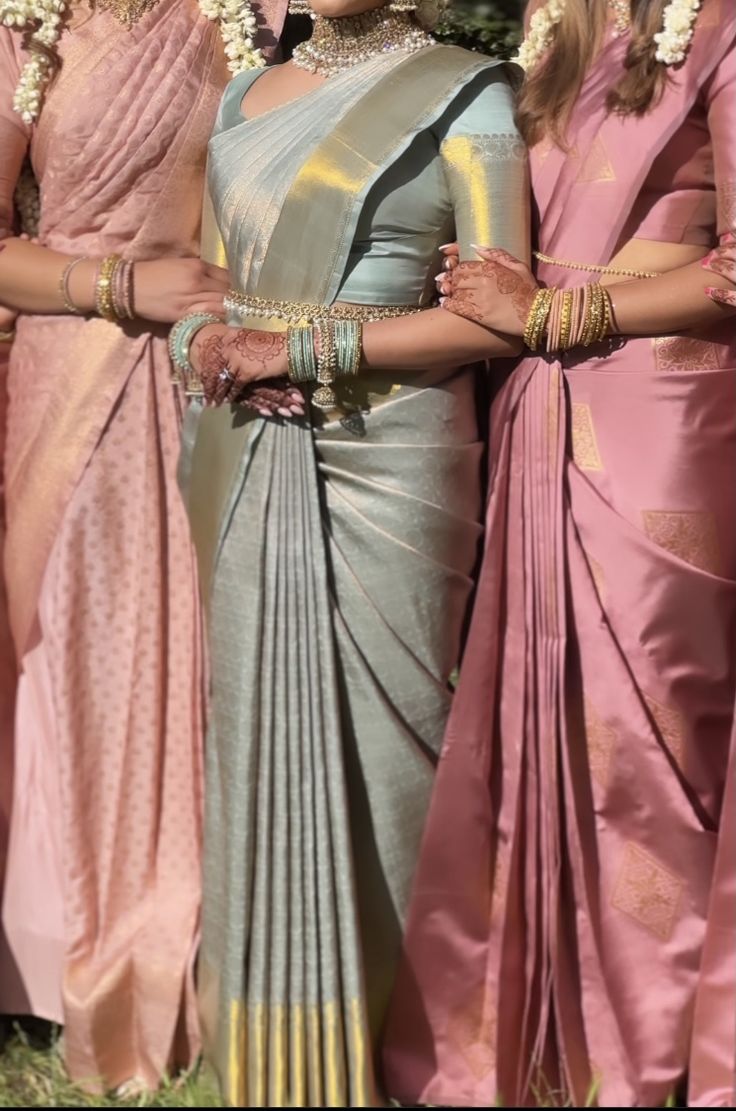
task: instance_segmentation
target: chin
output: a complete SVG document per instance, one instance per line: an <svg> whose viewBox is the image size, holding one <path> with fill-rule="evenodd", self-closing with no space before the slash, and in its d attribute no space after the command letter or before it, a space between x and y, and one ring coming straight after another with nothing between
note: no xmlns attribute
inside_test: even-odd
<svg viewBox="0 0 736 1111"><path fill-rule="evenodd" d="M311 6L314 13L323 17L335 19L358 15L388 6L389 0L381 0L377 2L373 0L311 0Z"/></svg>

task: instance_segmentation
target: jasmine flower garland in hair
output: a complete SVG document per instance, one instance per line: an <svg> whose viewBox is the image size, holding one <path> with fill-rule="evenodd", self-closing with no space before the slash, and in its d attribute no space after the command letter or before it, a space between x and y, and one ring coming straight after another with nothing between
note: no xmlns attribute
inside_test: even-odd
<svg viewBox="0 0 736 1111"><path fill-rule="evenodd" d="M230 72L234 75L252 68L263 68L266 64L265 57L254 41L257 30L257 22L250 5L242 0L199 0L200 11L210 20L219 20L221 33Z"/></svg>
<svg viewBox="0 0 736 1111"><path fill-rule="evenodd" d="M663 30L655 35L654 39L657 44L656 59L668 65L678 64L684 60L694 33L694 26L702 0L671 0L663 14Z"/></svg>
<svg viewBox="0 0 736 1111"><path fill-rule="evenodd" d="M548 2L538 9L531 17L528 34L520 45L518 53L513 60L525 69L532 69L540 60L552 44L555 28L562 18L565 10L565 0L548 0Z"/></svg>
<svg viewBox="0 0 736 1111"><path fill-rule="evenodd" d="M22 70L13 100L13 106L27 125L34 123L40 112L44 89L50 78L53 67L49 54L56 47L71 0L0 0L0 25L10 28L30 32L27 45L30 55ZM255 45L257 23L250 4L242 0L199 0L200 11L208 20L218 20L230 72L236 74L246 70L265 66L266 62L262 52Z"/></svg>

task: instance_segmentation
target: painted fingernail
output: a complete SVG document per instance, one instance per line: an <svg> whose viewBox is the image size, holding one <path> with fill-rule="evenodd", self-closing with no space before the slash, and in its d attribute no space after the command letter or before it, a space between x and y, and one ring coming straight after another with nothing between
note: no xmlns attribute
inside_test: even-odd
<svg viewBox="0 0 736 1111"><path fill-rule="evenodd" d="M298 406L291 406L291 413L294 415L303 416L305 412L303 408Z"/></svg>
<svg viewBox="0 0 736 1111"><path fill-rule="evenodd" d="M258 412L260 416L266 417L270 417L271 413L269 409L263 408L258 408Z"/></svg>
<svg viewBox="0 0 736 1111"><path fill-rule="evenodd" d="M442 250L446 250L453 246L452 242L447 244L441 245L440 245L438 249L442 251Z"/></svg>
<svg viewBox="0 0 736 1111"><path fill-rule="evenodd" d="M291 416L291 410L285 407L281 406L277 409L278 414L282 416Z"/></svg>
<svg viewBox="0 0 736 1111"><path fill-rule="evenodd" d="M441 296L439 300L440 307L444 307L449 298L445 296Z"/></svg>

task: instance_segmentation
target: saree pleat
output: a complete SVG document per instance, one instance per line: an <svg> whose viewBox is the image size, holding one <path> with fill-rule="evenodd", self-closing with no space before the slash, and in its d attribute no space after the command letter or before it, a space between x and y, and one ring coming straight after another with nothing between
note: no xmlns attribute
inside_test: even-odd
<svg viewBox="0 0 736 1111"><path fill-rule="evenodd" d="M400 946L401 920L450 693L441 678L453 665L479 532L476 483L481 447L473 437L472 380L466 373L443 391L419 391L382 406L371 416L371 442L354 441L338 423L318 430L251 422L228 505L210 598L214 735L207 751L210 794L206 832L204 941L202 955L203 1019L207 1041L231 1106L370 1106L376 1103L372 1044L380 1026ZM449 483L462 477L463 493L449 513L444 507ZM205 412L199 419L217 422L227 438L230 415ZM197 500L189 495L197 539Z"/></svg>

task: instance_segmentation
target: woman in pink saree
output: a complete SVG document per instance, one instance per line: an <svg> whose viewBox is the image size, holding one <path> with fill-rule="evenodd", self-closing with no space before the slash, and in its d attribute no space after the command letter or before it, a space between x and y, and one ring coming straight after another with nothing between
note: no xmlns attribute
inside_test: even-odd
<svg viewBox="0 0 736 1111"><path fill-rule="evenodd" d="M684 58L664 71L652 40L665 15L662 1L627 5L600 0L567 0L522 94L520 122L532 142L532 176L540 220L538 276L496 252L479 252L484 261L460 265L442 284L447 308L499 329L521 334L538 284L572 289L597 273L611 294L616 334L597 346L526 355L513 370L494 402L485 554L470 633L436 782L385 1051L389 1093L405 1102L446 1106L535 1105L662 1106L687 1080L690 1106L733 1106L736 1027L736 651L736 329L727 291L736 270L731 246L736 219L736 10L727 0L677 4L681 29L700 8ZM587 58L580 89L566 87L571 110L560 144L553 128L567 74L559 59ZM720 258L704 271L701 260L721 239ZM649 98L625 111L649 80Z"/></svg>
<svg viewBox="0 0 736 1111"><path fill-rule="evenodd" d="M5 450L5 565L9 614L20 674L15 721L15 771L3 898L0 949L0 1012L36 1015L65 1025L65 1060L73 1079L111 1088L127 1082L155 1087L165 1072L191 1063L199 1050L193 968L199 925L202 777L203 671L196 575L187 522L176 483L181 402L172 384L166 329L186 305L221 312L227 274L198 262L205 152L221 95L229 76L219 24L203 16L194 0L126 4L71 5L56 52L60 63L35 121L17 109L28 34L0 26L0 216L5 248L0 251L0 301L20 312L9 366ZM99 259L114 252L134 261L135 319L115 323L90 315L92 304L81 301ZM25 156L30 155L41 194L39 244L14 239L13 192ZM279 32L286 5L276 1L260 17ZM60 276L71 259L80 257L64 288ZM277 41L267 32L260 40L267 52Z"/></svg>

